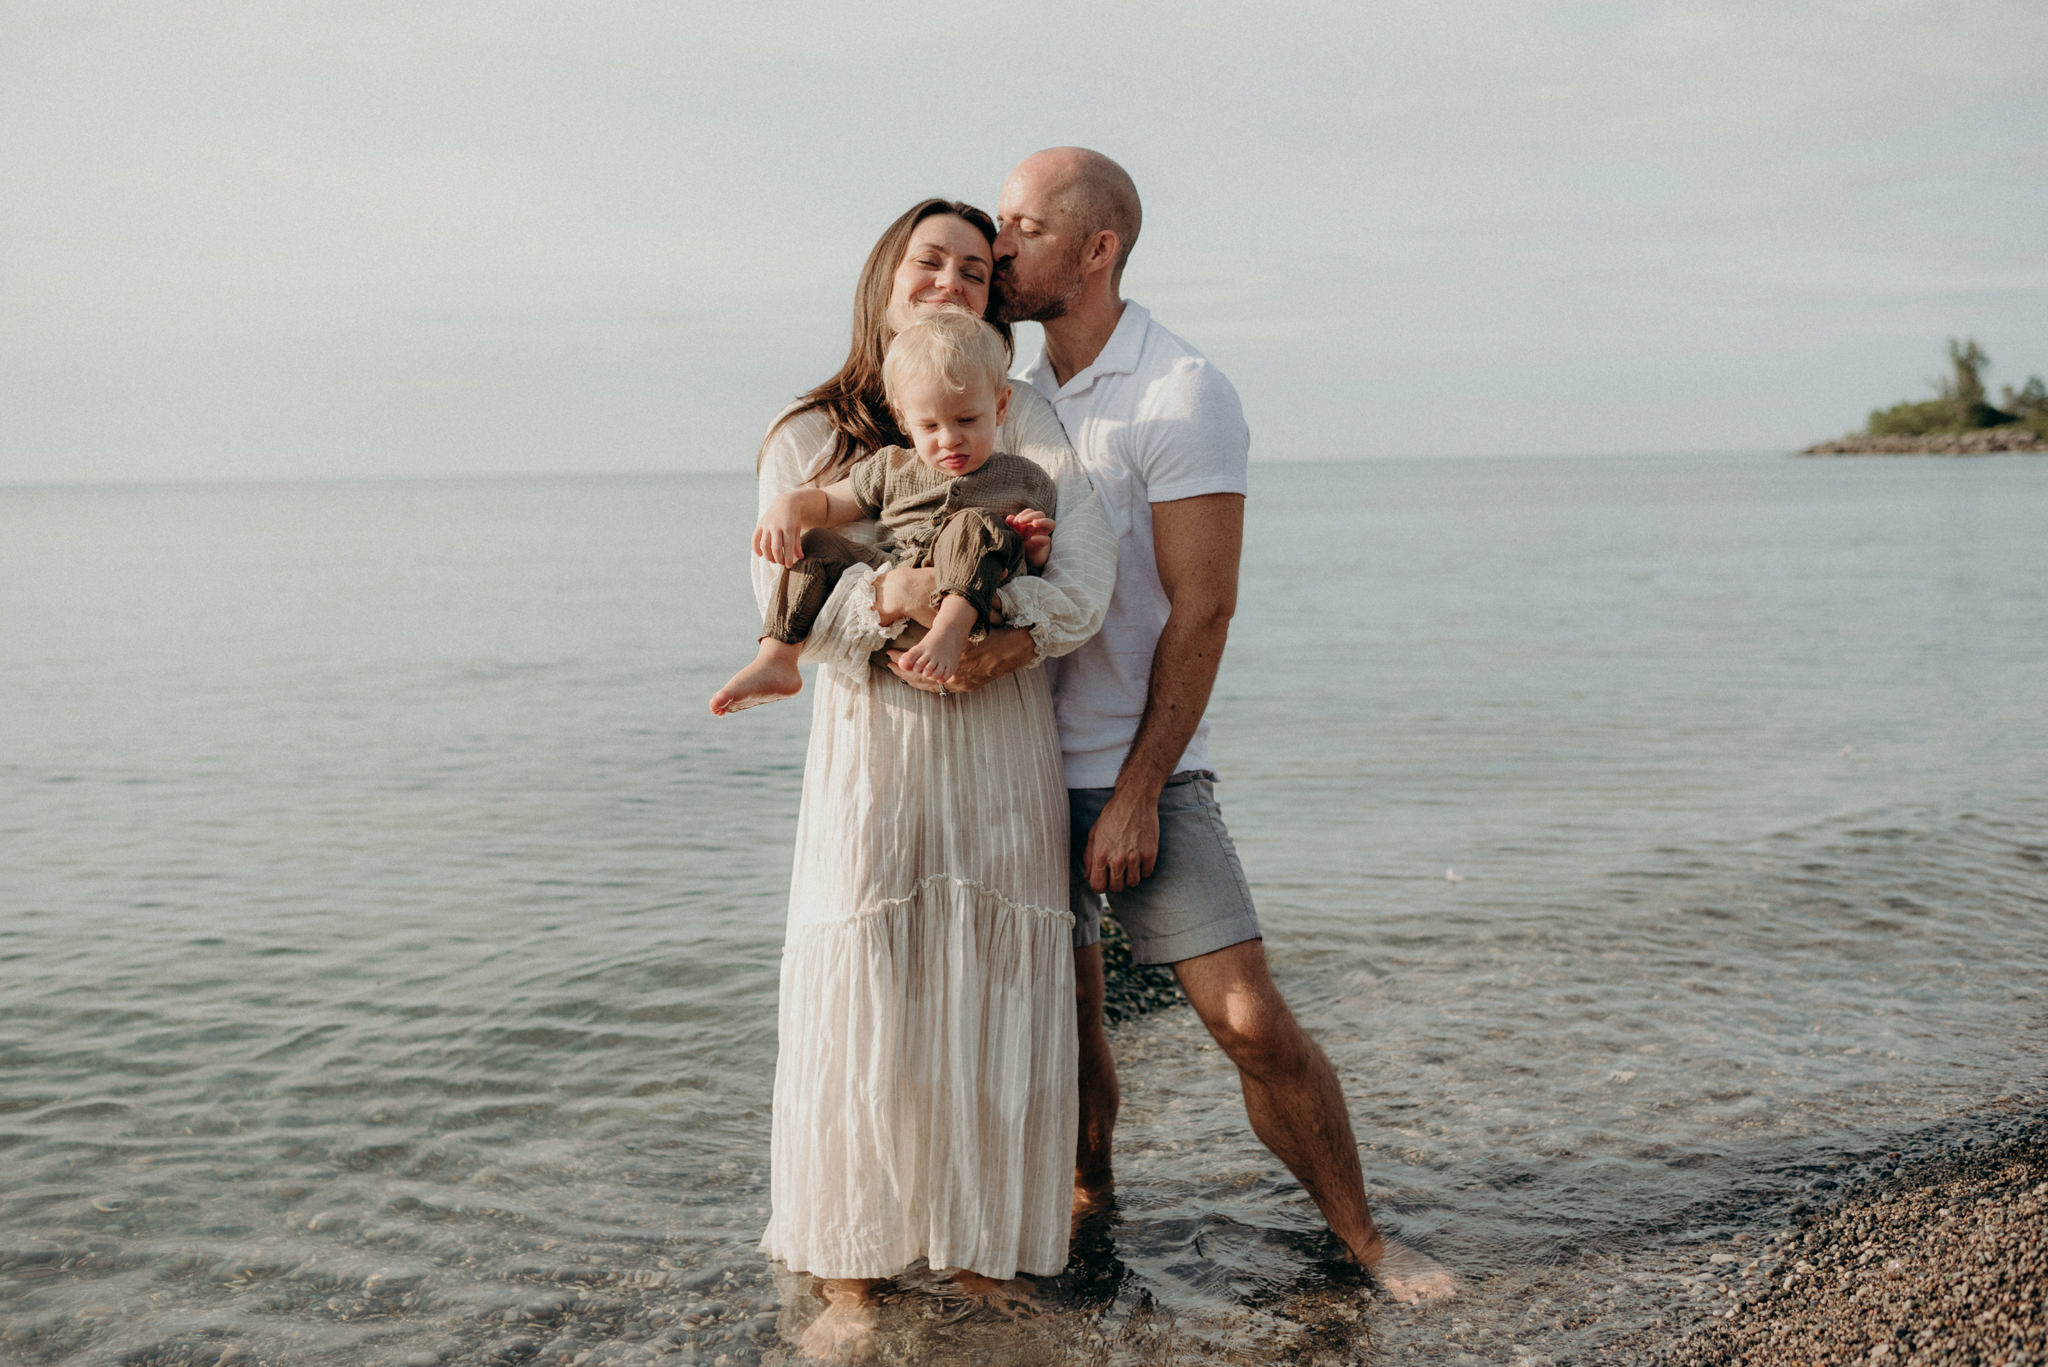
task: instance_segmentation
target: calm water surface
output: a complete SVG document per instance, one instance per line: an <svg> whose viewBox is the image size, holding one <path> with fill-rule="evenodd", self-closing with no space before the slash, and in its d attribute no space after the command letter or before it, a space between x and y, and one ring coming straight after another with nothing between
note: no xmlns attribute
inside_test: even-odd
<svg viewBox="0 0 2048 1367"><path fill-rule="evenodd" d="M1262 905L1275 971L1349 1087L1370 1187L1384 1218L1464 1271L1469 1294L1427 1314L1384 1306L1336 1269L1312 1207L1247 1132L1233 1077L1184 1008L1123 1025L1122 1208L1021 1326L957 1304L916 1276L886 1307L885 1359L905 1362L1594 1361L1615 1333L1682 1312L1674 1271L1768 1234L1865 1156L2048 1079L2048 461L1711 457L1256 466L1241 610L1213 709L1222 798ZM752 650L741 552L754 496L744 477L0 491L0 1359L25 1363L780 1362L812 1302L753 1252L765 1209L776 962L808 707L788 704L714 722L703 700Z"/></svg>

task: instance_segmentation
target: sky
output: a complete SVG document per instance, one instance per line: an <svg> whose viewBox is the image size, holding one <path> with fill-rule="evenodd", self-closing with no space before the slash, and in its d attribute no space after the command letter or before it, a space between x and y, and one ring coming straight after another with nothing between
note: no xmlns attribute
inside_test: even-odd
<svg viewBox="0 0 2048 1367"><path fill-rule="evenodd" d="M1859 426L1871 407L1928 394L1949 336L1974 336L1992 357L1992 389L2048 372L2048 6L2036 0L1559 3L1428 0L1256 6L1098 1L973 8L931 0L537 4L522 0L8 1L0 25L0 483L749 469L765 423L845 356L855 275L875 237L904 206L935 193L993 207L1006 170L1040 146L1090 145L1131 170L1146 210L1124 291L1221 365L1243 396L1257 459L1788 449Z"/></svg>

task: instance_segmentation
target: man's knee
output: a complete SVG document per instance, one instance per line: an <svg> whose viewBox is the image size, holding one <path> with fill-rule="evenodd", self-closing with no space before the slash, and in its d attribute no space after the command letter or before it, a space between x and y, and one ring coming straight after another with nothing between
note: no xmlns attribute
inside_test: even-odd
<svg viewBox="0 0 2048 1367"><path fill-rule="evenodd" d="M1265 968L1262 955L1245 951L1228 964L1205 964L1200 959L1176 966L1184 990L1215 1042L1238 1067L1257 1074L1284 1072L1303 1067L1315 1046L1297 1023ZM1204 958L1219 959L1234 952L1227 950Z"/></svg>

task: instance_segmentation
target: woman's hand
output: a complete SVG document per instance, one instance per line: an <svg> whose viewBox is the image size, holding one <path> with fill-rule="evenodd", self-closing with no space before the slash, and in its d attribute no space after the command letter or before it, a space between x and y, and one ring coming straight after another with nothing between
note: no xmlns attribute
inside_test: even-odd
<svg viewBox="0 0 2048 1367"><path fill-rule="evenodd" d="M900 662L905 651L889 650L891 672L908 685L928 692L949 694L970 692L1030 664L1037 654L1028 629L996 627L991 629L982 641L967 646L954 673L941 683L903 669Z"/></svg>
<svg viewBox="0 0 2048 1367"><path fill-rule="evenodd" d="M802 558L802 539L805 529L802 490L776 495L760 519L753 537L753 552L763 559L786 568Z"/></svg>
<svg viewBox="0 0 2048 1367"><path fill-rule="evenodd" d="M1027 509L1007 517L1007 524L1022 537L1024 554L1027 562L1034 570L1043 570L1049 558L1052 536L1056 525L1054 520L1038 509Z"/></svg>

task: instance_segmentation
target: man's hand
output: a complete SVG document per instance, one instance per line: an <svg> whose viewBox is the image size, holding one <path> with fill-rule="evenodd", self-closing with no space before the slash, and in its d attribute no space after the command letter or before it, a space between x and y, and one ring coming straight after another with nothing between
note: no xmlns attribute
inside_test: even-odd
<svg viewBox="0 0 2048 1367"><path fill-rule="evenodd" d="M1020 628L992 628L982 642L968 644L955 672L941 683L907 671L900 666L904 650L888 651L891 672L905 683L928 692L964 693L973 691L1030 664L1037 653L1028 631Z"/></svg>
<svg viewBox="0 0 2048 1367"><path fill-rule="evenodd" d="M1029 508L1007 517L1006 522L1023 539L1023 550L1026 561L1035 570L1042 570L1049 559L1052 538L1056 525L1054 520L1039 510Z"/></svg>
<svg viewBox="0 0 2048 1367"><path fill-rule="evenodd" d="M1090 886L1100 893L1128 890L1155 871L1159 843L1158 798L1199 723L1213 685L1235 603L1237 570L1242 532L1243 496L1216 494L1151 504L1156 563L1170 607L1153 656L1145 710L1111 798L1088 836L1083 862Z"/></svg>
<svg viewBox="0 0 2048 1367"><path fill-rule="evenodd" d="M1142 790L1120 787L1106 804L1089 833L1084 854L1084 866L1089 886L1098 893L1127 891L1152 874L1157 864L1160 833L1157 791L1148 800Z"/></svg>

